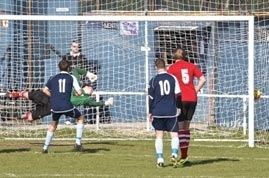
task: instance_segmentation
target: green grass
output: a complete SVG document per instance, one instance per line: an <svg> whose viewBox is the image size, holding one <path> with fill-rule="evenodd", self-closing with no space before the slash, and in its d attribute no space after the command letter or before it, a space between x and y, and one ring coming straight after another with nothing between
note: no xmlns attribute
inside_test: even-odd
<svg viewBox="0 0 269 178"><path fill-rule="evenodd" d="M221 177L234 177L238 178L255 177L269 177L269 148L249 148L237 143L203 142L193 142L189 153L192 164L183 168L174 168L169 165L169 141L165 141L166 168L157 168L155 164L154 145L154 140L150 141L92 141L84 143L85 153L79 153L73 152L73 142L59 141L53 143L47 155L41 154L42 142L38 141L6 141L2 140L0 150L0 177L94 177L104 178L109 177L115 178L119 177L126 178L132 177L159 178L165 177L169 178L176 177L196 178Z"/></svg>

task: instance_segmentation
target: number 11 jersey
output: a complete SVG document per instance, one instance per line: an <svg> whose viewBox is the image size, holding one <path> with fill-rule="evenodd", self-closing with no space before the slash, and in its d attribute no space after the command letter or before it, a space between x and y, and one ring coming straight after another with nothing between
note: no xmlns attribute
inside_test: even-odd
<svg viewBox="0 0 269 178"><path fill-rule="evenodd" d="M67 112L73 110L74 107L70 101L71 96L73 88L73 86L77 92L80 88L77 81L73 76L66 72L63 72L63 71L58 74L50 78L45 86L49 88L51 95L50 99L52 112L57 113L62 113Z"/></svg>

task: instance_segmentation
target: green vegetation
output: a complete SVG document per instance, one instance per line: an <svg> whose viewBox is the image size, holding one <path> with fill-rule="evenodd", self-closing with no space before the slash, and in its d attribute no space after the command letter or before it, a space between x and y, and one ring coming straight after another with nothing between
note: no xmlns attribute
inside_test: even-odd
<svg viewBox="0 0 269 178"><path fill-rule="evenodd" d="M147 178L170 177L181 177L192 178L201 177L205 178L210 177L234 177L238 178L257 177L268 177L269 173L268 165L269 157L269 149L263 148L247 148L238 143L208 142L192 142L190 150L190 158L192 163L188 166L183 168L173 168L170 164L169 160L170 144L168 140L165 143L166 168L158 168L155 166L154 147L154 140L146 141L96 141L84 142L85 153L77 153L72 150L73 146L73 142L60 141L54 142L50 149L48 154L41 154L42 141L0 141L1 146L0 151L0 177L94 177L129 177L143 177Z"/></svg>

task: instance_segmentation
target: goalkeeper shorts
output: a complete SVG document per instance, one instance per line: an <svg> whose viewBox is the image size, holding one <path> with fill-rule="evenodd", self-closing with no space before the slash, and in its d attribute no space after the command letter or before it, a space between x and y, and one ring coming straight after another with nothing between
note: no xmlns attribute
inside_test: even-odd
<svg viewBox="0 0 269 178"><path fill-rule="evenodd" d="M51 110L50 99L43 91L39 90L33 90L28 92L29 99L33 101L36 105L35 109L30 112L32 112L32 116L33 120L41 119L41 118L51 114Z"/></svg>

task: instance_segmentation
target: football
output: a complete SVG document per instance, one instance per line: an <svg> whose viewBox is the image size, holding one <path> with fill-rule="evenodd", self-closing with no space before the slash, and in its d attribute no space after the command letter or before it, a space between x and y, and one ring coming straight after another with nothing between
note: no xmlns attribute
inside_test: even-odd
<svg viewBox="0 0 269 178"><path fill-rule="evenodd" d="M262 93L259 89L255 89L254 92L254 99L257 100L261 98Z"/></svg>

